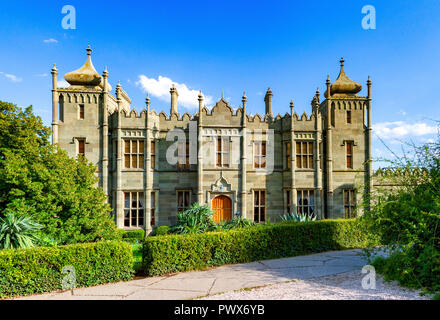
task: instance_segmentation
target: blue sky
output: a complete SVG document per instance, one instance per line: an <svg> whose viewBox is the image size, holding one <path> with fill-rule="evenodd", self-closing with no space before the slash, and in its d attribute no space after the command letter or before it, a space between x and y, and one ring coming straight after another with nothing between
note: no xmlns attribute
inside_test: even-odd
<svg viewBox="0 0 440 320"><path fill-rule="evenodd" d="M348 76L363 85L365 94L367 77L371 75L373 83L373 110L372 117L376 133L394 150L399 150L401 141L425 142L436 137L436 120L440 120L440 107L436 96L440 75L440 1L359 1L355 0L313 1L170 1L39 1L1 1L0 7L0 99L16 103L21 106L34 105L35 111L48 126L51 121L51 87L50 70L56 62L62 80L64 74L80 67L86 59L85 48L90 44L93 50L93 63L100 74L107 65L113 89L119 80L138 111L144 107L145 91L140 80L158 89L151 96L153 109L169 111L169 97L161 96L159 87L168 80L192 90L201 90L214 102L221 97L222 91L234 108L240 106L243 90L247 93L249 113L264 112L263 94L269 86L274 93L274 112L283 114L289 110L289 101L294 100L297 113L310 112L310 102L317 87L324 93L327 73L333 82L339 73L339 58L344 57ZM378 21L375 30L364 30L360 24L364 16L361 11L365 5L374 5ZM62 7L67 4L76 7L76 30L62 29ZM390 155L379 140L374 138L374 154L377 158ZM179 111L191 111L191 103L187 102Z"/></svg>

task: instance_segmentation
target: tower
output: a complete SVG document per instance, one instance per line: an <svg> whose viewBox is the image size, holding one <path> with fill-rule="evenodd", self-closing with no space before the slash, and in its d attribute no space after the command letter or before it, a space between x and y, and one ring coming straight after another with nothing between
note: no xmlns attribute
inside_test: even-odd
<svg viewBox="0 0 440 320"><path fill-rule="evenodd" d="M325 95L326 100L320 105L320 110L323 116L324 153L326 157L325 162L324 177L326 205L326 218L350 218L353 205L360 197L362 190L355 190L361 185L368 187L370 182L371 170L371 135L370 131L371 125L371 83L368 84L369 89L367 98L357 94L362 90L362 86L348 77L345 72L344 67L345 60L341 57L340 64L340 72L336 81L332 85L328 77L326 84L327 88Z"/></svg>

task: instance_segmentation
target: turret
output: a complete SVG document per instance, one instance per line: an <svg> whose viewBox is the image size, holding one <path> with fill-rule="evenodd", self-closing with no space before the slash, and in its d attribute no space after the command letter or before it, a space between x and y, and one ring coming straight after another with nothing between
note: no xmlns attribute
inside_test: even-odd
<svg viewBox="0 0 440 320"><path fill-rule="evenodd" d="M273 116L272 111L272 100L273 94L270 88L267 91L264 99L265 103L265 114L271 116L271 117Z"/></svg>
<svg viewBox="0 0 440 320"><path fill-rule="evenodd" d="M170 115L179 113L178 112L177 109L178 94L177 87L176 89L174 84L173 83L171 90L170 88L171 100L171 106Z"/></svg>

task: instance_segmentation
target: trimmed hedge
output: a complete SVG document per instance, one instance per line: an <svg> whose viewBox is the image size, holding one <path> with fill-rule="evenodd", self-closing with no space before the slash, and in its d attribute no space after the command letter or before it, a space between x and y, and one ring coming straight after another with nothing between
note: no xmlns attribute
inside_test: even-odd
<svg viewBox="0 0 440 320"><path fill-rule="evenodd" d="M124 232L122 237L124 241L126 241L132 243L136 243L137 241L141 241L145 239L145 230L141 229L137 230L129 230Z"/></svg>
<svg viewBox="0 0 440 320"><path fill-rule="evenodd" d="M169 226L164 225L157 227L154 231L154 235L156 236L160 236L169 234L171 230L171 227Z"/></svg>
<svg viewBox="0 0 440 320"><path fill-rule="evenodd" d="M67 274L62 273L63 267L71 265L75 268L76 278L76 287L84 287L131 279L133 274L133 260L132 247L127 242L112 241L51 247L39 247L28 249L0 250L0 298L28 295L54 291L62 288L62 280Z"/></svg>
<svg viewBox="0 0 440 320"><path fill-rule="evenodd" d="M144 242L143 251L143 271L150 276L192 270L203 269L209 266L250 262L260 260L281 258L333 250L338 250L367 247L377 242L365 233L361 224L358 220L327 220L323 221L297 223L287 222L270 225L260 225L244 229L225 232L218 232L193 235L170 235L159 237L149 237Z"/></svg>

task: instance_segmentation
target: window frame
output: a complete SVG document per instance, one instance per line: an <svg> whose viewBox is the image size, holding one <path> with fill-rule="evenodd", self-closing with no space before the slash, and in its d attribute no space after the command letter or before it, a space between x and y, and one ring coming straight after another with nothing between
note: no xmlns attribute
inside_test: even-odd
<svg viewBox="0 0 440 320"><path fill-rule="evenodd" d="M176 201L177 213L184 211L190 208L192 204L191 199L191 195L192 191L190 190L177 190L176 193ZM181 207L179 204L179 193L183 193L182 194L183 205ZM186 192L188 195L188 202L186 207L185 205L185 196Z"/></svg>
<svg viewBox="0 0 440 320"><path fill-rule="evenodd" d="M78 138L77 141L77 155L81 155L85 157L86 152L85 151L86 143L86 139L84 138ZM82 153L81 150L81 149L83 149Z"/></svg>
<svg viewBox="0 0 440 320"><path fill-rule="evenodd" d="M85 118L85 105L83 104L79 104L78 107L78 119L80 120L84 120Z"/></svg>
<svg viewBox="0 0 440 320"><path fill-rule="evenodd" d="M145 224L145 199L144 195L145 195L143 191L124 191L124 200L123 204L124 204L123 208L124 216L124 228L143 228ZM136 195L136 201L137 203L135 208L133 205L133 195ZM128 201L129 205L127 208L127 193L130 196ZM133 224L133 218L134 218L137 223ZM135 217L132 216L135 211ZM128 225L126 224L128 219ZM127 215L127 210L128 212L128 218Z"/></svg>
<svg viewBox="0 0 440 320"><path fill-rule="evenodd" d="M254 141L253 144L253 163L254 169L262 169L262 170L266 169L267 161L267 141ZM261 146L259 150L257 148L257 146ZM257 149L259 152L260 153L257 153Z"/></svg>
<svg viewBox="0 0 440 320"><path fill-rule="evenodd" d="M254 219L253 219L255 223L264 223L266 222L267 210L267 194L265 189L254 189L253 192L253 209ZM264 196L264 202L263 204L261 200L263 198L261 197L262 193ZM258 205L256 202L256 196L258 193ZM256 220L257 216L258 214L258 220L257 218Z"/></svg>
<svg viewBox="0 0 440 320"><path fill-rule="evenodd" d="M352 112L351 110L347 110L346 116L346 120L347 124L352 124Z"/></svg>
<svg viewBox="0 0 440 320"><path fill-rule="evenodd" d="M315 143L314 141L304 140L298 140L300 141L295 141L296 155L296 169L309 170L314 170L315 168L315 153L314 151L315 147ZM304 151L304 145L306 145L306 150L304 154ZM306 166L304 166L304 159L306 162ZM298 144L299 146L299 153L298 150Z"/></svg>
<svg viewBox="0 0 440 320"><path fill-rule="evenodd" d="M154 139L150 141L150 168L154 170L155 168L156 170L156 142Z"/></svg>
<svg viewBox="0 0 440 320"><path fill-rule="evenodd" d="M184 154L185 159L184 163L180 163L183 158L184 157L179 154L181 154L180 151L179 151L183 143L179 141L178 144L178 157L176 165L178 170L178 171L182 171L189 170L190 168L190 153L189 155L190 147L190 143L187 139L185 142L185 156Z"/></svg>
<svg viewBox="0 0 440 320"><path fill-rule="evenodd" d="M123 153L124 165L124 169L135 170L144 170L145 166L145 139L122 139L124 146ZM136 148L135 152L133 152L133 142L136 142ZM127 141L129 145L129 152L127 152ZM127 166L127 159L129 159L129 166ZM136 165L132 165L134 160L136 161Z"/></svg>
<svg viewBox="0 0 440 320"><path fill-rule="evenodd" d="M345 141L345 145L346 161L346 168L349 169L353 169L354 165L353 148L354 150L354 141Z"/></svg>
<svg viewBox="0 0 440 320"><path fill-rule="evenodd" d="M217 137L216 148L216 166L219 168L230 168L231 164L231 144L230 137L228 136L219 136ZM226 152L224 147L225 143L223 142L227 142L227 147ZM226 161L224 160L227 159Z"/></svg>
<svg viewBox="0 0 440 320"><path fill-rule="evenodd" d="M292 156L291 147L291 143L292 142L288 141L284 143L285 149L285 169L290 170L291 168L291 162Z"/></svg>
<svg viewBox="0 0 440 320"><path fill-rule="evenodd" d="M155 191L151 191L150 196L150 219L151 217L150 223L153 228L156 224L157 203L157 197L156 199L157 193L157 191L153 190Z"/></svg>
<svg viewBox="0 0 440 320"><path fill-rule="evenodd" d="M345 219L349 219L356 218L356 190L354 189L343 189L343 197L344 211ZM348 195L348 200L346 196L346 195Z"/></svg>
<svg viewBox="0 0 440 320"><path fill-rule="evenodd" d="M317 216L316 212L315 201L315 190L313 189L297 189L297 213L300 214L313 214ZM303 201L303 199L308 199L308 203L304 205L304 202L301 203L301 199ZM304 195L308 195L305 198ZM309 200L312 199L312 201Z"/></svg>
<svg viewBox="0 0 440 320"><path fill-rule="evenodd" d="M286 189L285 191L286 199L286 205L285 210L286 208L286 213L289 214L293 213L292 198L292 191L290 189Z"/></svg>

